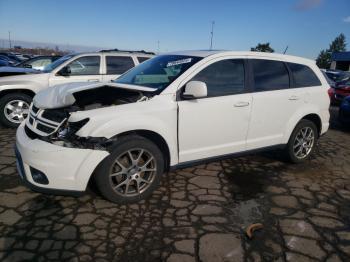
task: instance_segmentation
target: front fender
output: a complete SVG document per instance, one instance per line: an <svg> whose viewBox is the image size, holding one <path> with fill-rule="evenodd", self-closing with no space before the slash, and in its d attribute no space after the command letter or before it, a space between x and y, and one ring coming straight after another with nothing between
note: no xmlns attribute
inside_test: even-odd
<svg viewBox="0 0 350 262"><path fill-rule="evenodd" d="M104 119L92 119L81 129L77 133L78 136L85 137L100 137L111 138L123 133L127 132L144 130L156 133L164 139L168 146L170 154L170 164L174 165L178 163L177 145L177 112L175 108L172 110L166 110L155 112L142 114L138 113L116 117L108 117L108 120Z"/></svg>
<svg viewBox="0 0 350 262"><path fill-rule="evenodd" d="M48 87L48 81L39 82L35 81L22 80L12 81L8 80L10 81L0 81L0 92L7 90L28 90L33 92L36 93L43 89Z"/></svg>

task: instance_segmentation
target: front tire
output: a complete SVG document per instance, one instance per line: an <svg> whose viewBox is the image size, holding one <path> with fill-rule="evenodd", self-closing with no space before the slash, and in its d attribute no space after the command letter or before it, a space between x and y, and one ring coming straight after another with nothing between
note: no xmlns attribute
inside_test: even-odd
<svg viewBox="0 0 350 262"><path fill-rule="evenodd" d="M11 93L4 96L0 98L0 122L3 126L8 127L15 128L19 126L22 121L28 116L29 112L29 108L32 98L26 94L20 93Z"/></svg>
<svg viewBox="0 0 350 262"><path fill-rule="evenodd" d="M164 171L164 158L159 148L151 141L140 136L131 135L119 138L113 147L112 152L98 167L95 173L95 181L98 189L105 198L113 202L121 204L132 203L145 199L151 195L154 190L158 187L161 177Z"/></svg>
<svg viewBox="0 0 350 262"><path fill-rule="evenodd" d="M293 131L291 136L287 145L286 152L289 159L292 163L301 163L308 159L313 152L315 148L317 142L318 136L317 128L315 124L310 120L302 119L297 125Z"/></svg>

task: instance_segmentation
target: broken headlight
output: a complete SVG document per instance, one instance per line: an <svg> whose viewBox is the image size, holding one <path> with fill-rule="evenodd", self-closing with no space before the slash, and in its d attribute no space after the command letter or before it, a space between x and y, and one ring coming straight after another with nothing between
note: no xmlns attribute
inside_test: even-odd
<svg viewBox="0 0 350 262"><path fill-rule="evenodd" d="M67 138L73 135L81 129L89 120L89 118L88 118L75 122L69 122L67 121L62 127L61 126L57 132L57 138L62 139L63 139Z"/></svg>

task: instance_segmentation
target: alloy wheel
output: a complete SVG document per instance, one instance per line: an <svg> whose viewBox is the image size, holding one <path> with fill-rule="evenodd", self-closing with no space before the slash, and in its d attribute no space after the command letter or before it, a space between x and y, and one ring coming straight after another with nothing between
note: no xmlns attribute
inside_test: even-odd
<svg viewBox="0 0 350 262"><path fill-rule="evenodd" d="M20 123L28 116L29 112L29 107L30 107L28 103L22 100L12 100L7 103L4 108L4 114L7 120L13 123L19 124Z"/></svg>
<svg viewBox="0 0 350 262"><path fill-rule="evenodd" d="M151 153L144 149L131 149L119 155L112 166L109 174L111 186L116 193L125 197L129 197L138 195L143 193L150 186L154 179L157 171L156 160L154 156Z"/></svg>
<svg viewBox="0 0 350 262"><path fill-rule="evenodd" d="M315 135L313 129L310 127L302 127L295 137L295 139L293 145L293 152L295 156L299 159L302 159L307 157L310 153L314 145L315 139Z"/></svg>

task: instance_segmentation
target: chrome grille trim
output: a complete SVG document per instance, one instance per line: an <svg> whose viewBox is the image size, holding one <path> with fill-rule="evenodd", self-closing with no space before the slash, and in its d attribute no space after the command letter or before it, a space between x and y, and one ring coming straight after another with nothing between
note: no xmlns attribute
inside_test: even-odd
<svg viewBox="0 0 350 262"><path fill-rule="evenodd" d="M30 107L30 112L28 118L27 116L26 125L31 131L41 136L48 136L56 132L59 128L66 120L68 118L64 118L61 122L56 122L42 117L42 115L45 110L46 109L41 109L35 108L35 110L33 110L33 103ZM40 124L47 127L52 129L53 131L49 133L45 132L42 131L37 128L38 124Z"/></svg>

